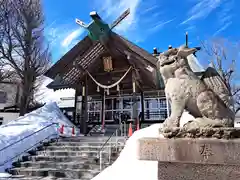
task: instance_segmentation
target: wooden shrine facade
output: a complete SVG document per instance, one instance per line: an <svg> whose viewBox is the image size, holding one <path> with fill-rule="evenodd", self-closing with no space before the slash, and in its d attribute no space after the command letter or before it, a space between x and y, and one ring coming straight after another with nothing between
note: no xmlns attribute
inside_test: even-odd
<svg viewBox="0 0 240 180"><path fill-rule="evenodd" d="M119 123L119 116L125 113L127 119L137 119L139 116L143 122L147 120L151 123L151 110L155 108L156 112L160 114L155 120L164 120L167 115L167 105L163 88L163 84L156 68L156 64L157 60L154 56L116 33L113 32L106 43L100 43L100 41L93 41L87 36L62 57L62 58L47 71L45 75L55 80L47 86L55 90L65 88L72 88L76 90L75 101L75 109L73 121L77 124L79 123L82 132L86 133L88 124L95 122L103 125L109 123ZM154 105L150 105L149 100L156 101Z"/></svg>

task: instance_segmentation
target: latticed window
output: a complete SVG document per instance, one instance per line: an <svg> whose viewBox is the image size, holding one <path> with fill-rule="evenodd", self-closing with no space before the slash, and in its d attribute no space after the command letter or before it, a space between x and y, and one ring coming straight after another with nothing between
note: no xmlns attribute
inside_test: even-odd
<svg viewBox="0 0 240 180"><path fill-rule="evenodd" d="M149 97L151 98L145 98L145 120L164 120L166 119L168 115L167 114L167 105L166 98L161 97L153 98Z"/></svg>

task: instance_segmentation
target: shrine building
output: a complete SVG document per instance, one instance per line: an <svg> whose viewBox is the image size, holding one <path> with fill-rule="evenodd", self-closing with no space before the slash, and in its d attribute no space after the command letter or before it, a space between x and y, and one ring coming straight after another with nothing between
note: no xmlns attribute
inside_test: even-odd
<svg viewBox="0 0 240 180"><path fill-rule="evenodd" d="M97 17L89 26L95 25L91 28L87 27L89 35L85 37L52 66L44 75L54 80L47 87L56 90L70 88L75 89L75 105L72 110L73 114L72 120L74 124L79 125L82 133L85 134L88 132L88 127L97 124L102 126L115 125L119 125L123 118L130 122L140 118L141 124L147 124L163 122L167 117L169 113L164 91L164 85L160 74L157 68L156 49L153 54L149 53L135 44L131 42L122 36L108 29L108 25L102 21L99 16L95 14Z"/></svg>

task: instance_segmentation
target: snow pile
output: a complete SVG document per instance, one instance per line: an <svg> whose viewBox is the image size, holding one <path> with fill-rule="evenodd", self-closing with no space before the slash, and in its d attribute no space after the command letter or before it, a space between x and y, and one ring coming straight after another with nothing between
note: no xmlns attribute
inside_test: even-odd
<svg viewBox="0 0 240 180"><path fill-rule="evenodd" d="M17 119L12 121L5 125L0 126L0 172L4 172L5 169L11 167L12 161L16 160L18 159L13 157L21 154L25 151L34 147L38 143L43 140L49 139L58 136L59 132L57 131L59 126L55 123L59 123L60 126L64 124L64 135L71 136L72 128L74 125L66 118L58 107L56 103L50 103L38 109ZM76 126L75 134L80 134ZM30 135L34 133L34 135ZM20 139L25 138L22 140Z"/></svg>
<svg viewBox="0 0 240 180"><path fill-rule="evenodd" d="M95 180L129 180L135 179L142 180L158 180L158 162L156 161L146 161L138 160L137 157L137 143L138 139L145 137L164 137L160 135L159 134L159 128L160 128L162 124L155 124L145 128L141 129L133 133L133 134L127 141L125 146L117 160L109 167L107 168L98 175L91 180Z"/></svg>

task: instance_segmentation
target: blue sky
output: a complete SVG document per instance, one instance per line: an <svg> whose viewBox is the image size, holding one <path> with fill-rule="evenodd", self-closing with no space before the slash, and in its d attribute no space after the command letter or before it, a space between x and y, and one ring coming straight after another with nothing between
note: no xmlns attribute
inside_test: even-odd
<svg viewBox="0 0 240 180"><path fill-rule="evenodd" d="M207 40L216 37L222 37L234 42L240 40L240 30L239 23L240 14L239 10L240 4L240 0L67 0L44 0L45 26L45 34L50 46L54 62L56 61L69 50L86 35L86 31L78 26L75 22L75 18L79 18L88 24L91 20L89 14L92 11L97 11L104 20L110 24L126 9L130 7L131 14L118 26L114 30L125 37L147 50L147 51L152 52L153 47L157 47L161 51L166 50L169 45L178 46L184 43L185 39L185 32L189 31L189 42L190 46L196 46L200 45L200 41Z"/></svg>

